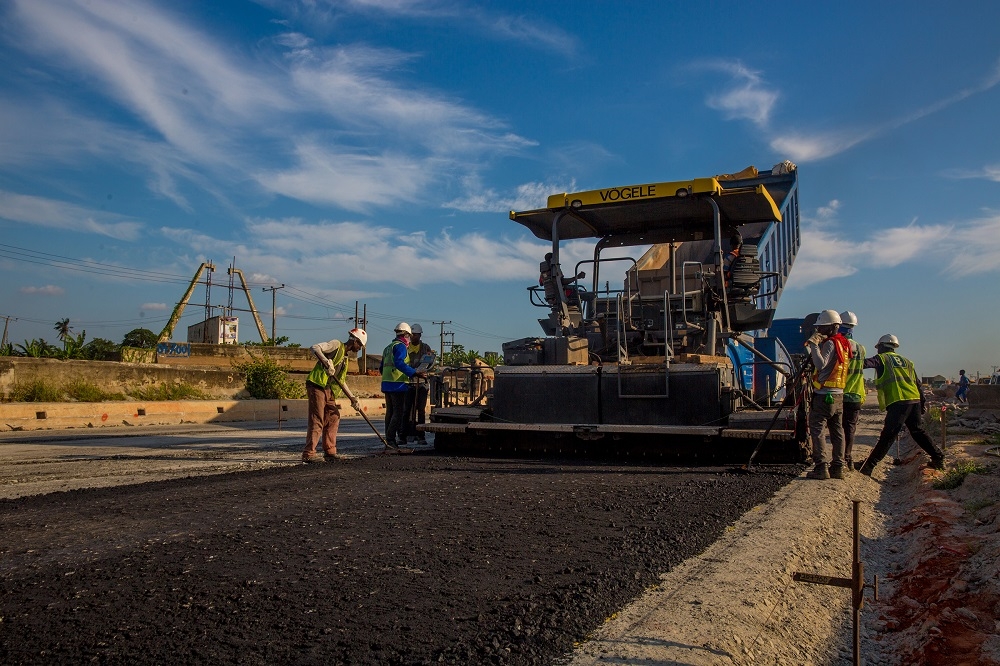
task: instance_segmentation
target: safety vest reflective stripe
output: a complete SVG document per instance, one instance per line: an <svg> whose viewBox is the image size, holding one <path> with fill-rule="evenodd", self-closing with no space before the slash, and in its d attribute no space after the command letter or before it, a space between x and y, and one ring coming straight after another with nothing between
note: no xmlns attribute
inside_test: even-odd
<svg viewBox="0 0 1000 666"><path fill-rule="evenodd" d="M880 410L896 402L920 400L921 394L913 363L904 357L891 352L878 354L883 366L881 374L876 377L875 384L877 390Z"/></svg>
<svg viewBox="0 0 1000 666"><path fill-rule="evenodd" d="M855 354L848 363L848 373L846 383L844 390L845 394L850 394L860 396L860 400L863 404L866 396L866 392L863 372L866 353L864 346L857 343L853 343L856 347Z"/></svg>
<svg viewBox="0 0 1000 666"><path fill-rule="evenodd" d="M399 383L408 383L409 379L406 374L395 367L394 360L394 349L396 345L404 345L404 351L406 347L403 342L399 340L394 340L383 350L382 365L382 382Z"/></svg>
<svg viewBox="0 0 1000 666"><path fill-rule="evenodd" d="M844 389L846 385L848 373L849 347L845 348L841 346L838 339L835 337L831 339L834 345L834 360L835 364L827 378L822 382L818 382L818 370L814 370L813 375L813 387L817 389L822 388L835 388Z"/></svg>
<svg viewBox="0 0 1000 666"><path fill-rule="evenodd" d="M332 394L336 398L342 397L343 392L336 382L331 382L325 365L322 362L318 361L306 379L308 382L325 388L329 382ZM337 377L341 383L345 383L347 375L347 363L344 362L346 354L345 346L342 344L337 347L332 358L328 357L334 367L337 371Z"/></svg>

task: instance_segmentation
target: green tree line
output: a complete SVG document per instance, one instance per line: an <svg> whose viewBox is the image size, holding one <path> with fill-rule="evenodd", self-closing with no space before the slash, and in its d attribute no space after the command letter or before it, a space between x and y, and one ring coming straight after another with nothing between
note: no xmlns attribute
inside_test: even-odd
<svg viewBox="0 0 1000 666"><path fill-rule="evenodd" d="M137 328L129 331L119 343L103 338L95 338L86 342L86 330L76 334L70 324L70 320L66 318L56 322L54 326L60 345L50 343L43 338L36 338L19 343L8 343L0 348L0 356L86 360L119 360L122 347L154 349L157 343L158 336L147 328Z"/></svg>

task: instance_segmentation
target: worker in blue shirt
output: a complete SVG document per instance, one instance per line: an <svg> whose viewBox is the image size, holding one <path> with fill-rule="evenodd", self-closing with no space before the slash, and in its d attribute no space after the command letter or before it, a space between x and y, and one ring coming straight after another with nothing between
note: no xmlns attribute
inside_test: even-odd
<svg viewBox="0 0 1000 666"><path fill-rule="evenodd" d="M406 322L400 322L395 328L396 338L384 349L380 369L382 377L381 390L386 400L385 431L386 444L396 447L406 443L406 422L405 401L411 378L415 376L425 378L426 372L419 372L407 363L411 328Z"/></svg>

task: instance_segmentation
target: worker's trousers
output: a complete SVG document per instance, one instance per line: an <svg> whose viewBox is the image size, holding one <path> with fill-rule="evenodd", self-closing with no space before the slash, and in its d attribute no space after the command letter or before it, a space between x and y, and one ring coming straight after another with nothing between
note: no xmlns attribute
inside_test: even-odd
<svg viewBox="0 0 1000 666"><path fill-rule="evenodd" d="M850 402L845 399L843 410L843 426L845 443L844 456L845 461L853 461L852 453L855 433L857 429L862 403L860 402Z"/></svg>
<svg viewBox="0 0 1000 666"><path fill-rule="evenodd" d="M845 445L843 424L842 420L844 404L842 394L814 394L810 408L809 419L809 430L812 442L812 454L813 462L818 465L830 463L835 466L842 465ZM826 456L825 447L824 426L829 431L832 453L832 460ZM833 403L827 403L826 399L828 395L833 398Z"/></svg>
<svg viewBox="0 0 1000 666"><path fill-rule="evenodd" d="M325 454L332 455L337 453L337 435L340 418L340 409L333 396L330 388L323 388L307 381L306 388L308 403L308 422L305 448L303 454L304 458L317 454L317 448L321 446Z"/></svg>
<svg viewBox="0 0 1000 666"><path fill-rule="evenodd" d="M428 393L428 388L425 383L415 384L411 383L407 391L404 409L406 416L406 432L407 438L413 437L419 440L424 440L424 433L416 431L416 425L426 423L426 415L425 415Z"/></svg>
<svg viewBox="0 0 1000 666"><path fill-rule="evenodd" d="M390 445L406 444L406 413L405 409L406 389L402 391L384 393L386 404L385 427L385 438Z"/></svg>
<svg viewBox="0 0 1000 666"><path fill-rule="evenodd" d="M944 453L933 441L921 424L921 407L918 401L911 402L898 402L891 404L887 407L883 428L876 444L864 465L871 469L885 457L891 445L896 439L904 426L908 429L913 439L931 458L933 462L941 462L944 458Z"/></svg>

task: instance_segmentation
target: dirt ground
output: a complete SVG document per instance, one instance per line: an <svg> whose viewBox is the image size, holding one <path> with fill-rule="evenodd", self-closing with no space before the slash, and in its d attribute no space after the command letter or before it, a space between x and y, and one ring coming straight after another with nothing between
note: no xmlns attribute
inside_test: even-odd
<svg viewBox="0 0 1000 666"><path fill-rule="evenodd" d="M296 465L302 432L260 433L251 446L237 432L176 436L172 445L142 448L122 440L75 460L16 457L17 446L0 442L0 504L0 662L459 664L850 664L849 592L790 581L794 571L850 575L850 500L862 500L862 554L868 575L879 574L881 601L865 604L861 641L865 664L1000 664L1000 586L996 574L999 474L994 466L950 491L933 490L924 456L903 442L900 465L883 462L872 481L855 473L844 481L809 481L798 475L802 468L770 468L747 476L722 468L701 469L580 462L445 458L424 450L410 456L373 456L359 428L352 458L329 466ZM948 465L968 456L989 464L980 437L950 447ZM860 451L874 443L881 415L864 411ZM132 486L143 469L142 458L165 479ZM132 471L115 475L115 457Z"/></svg>

